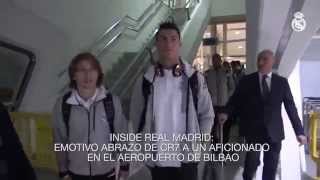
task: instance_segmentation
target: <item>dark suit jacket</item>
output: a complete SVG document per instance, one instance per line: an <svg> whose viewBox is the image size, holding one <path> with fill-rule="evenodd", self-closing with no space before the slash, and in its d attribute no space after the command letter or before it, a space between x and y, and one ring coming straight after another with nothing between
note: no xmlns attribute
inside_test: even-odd
<svg viewBox="0 0 320 180"><path fill-rule="evenodd" d="M264 100L261 94L259 79L259 75L257 72L243 77L240 81L234 93L227 104L227 110L240 116L240 134L248 139L265 138L273 142L278 142L284 139L284 135L283 122L281 114L281 106L283 102L296 135L300 135L304 134L303 129L291 92L287 79L276 74L272 73L271 84L271 91L268 98Z"/></svg>
<svg viewBox="0 0 320 180"><path fill-rule="evenodd" d="M17 180L35 180L37 179L34 171L32 167L23 150L22 144L21 144L18 136L16 133L7 111L4 106L0 102L0 136L1 140L0 151L0 160L2 164L0 166L0 179Z"/></svg>

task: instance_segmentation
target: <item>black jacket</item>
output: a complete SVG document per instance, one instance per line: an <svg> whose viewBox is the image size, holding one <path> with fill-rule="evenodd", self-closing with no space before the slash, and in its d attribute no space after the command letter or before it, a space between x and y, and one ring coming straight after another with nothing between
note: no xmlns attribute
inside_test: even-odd
<svg viewBox="0 0 320 180"><path fill-rule="evenodd" d="M7 111L4 106L0 102L0 161L0 179L7 180L36 180L36 176L32 167L23 150L22 145L16 133Z"/></svg>
<svg viewBox="0 0 320 180"><path fill-rule="evenodd" d="M268 98L264 100L261 93L259 82L259 75L257 72L243 77L240 81L234 93L227 104L227 109L230 113L232 112L238 114L240 118L240 135L252 139L259 138L263 136L269 136L264 138L269 138L270 141L277 142L281 141L284 137L283 121L281 114L281 107L283 102L296 135L300 135L304 134L303 129L291 92L287 79L276 74L272 73L271 84L271 91Z"/></svg>

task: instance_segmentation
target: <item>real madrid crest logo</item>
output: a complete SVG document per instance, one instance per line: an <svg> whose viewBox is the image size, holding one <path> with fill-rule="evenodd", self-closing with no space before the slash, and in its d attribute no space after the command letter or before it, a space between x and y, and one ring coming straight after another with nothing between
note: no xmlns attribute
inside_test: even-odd
<svg viewBox="0 0 320 180"><path fill-rule="evenodd" d="M291 23L291 26L293 30L297 32L301 32L301 31L305 30L306 26L306 19L305 21L303 13L299 12L296 12L294 15L294 17Z"/></svg>

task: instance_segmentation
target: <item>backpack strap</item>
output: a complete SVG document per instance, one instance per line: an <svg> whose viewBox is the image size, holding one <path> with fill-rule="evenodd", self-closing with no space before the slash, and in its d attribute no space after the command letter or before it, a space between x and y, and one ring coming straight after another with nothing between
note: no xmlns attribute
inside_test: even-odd
<svg viewBox="0 0 320 180"><path fill-rule="evenodd" d="M65 124L67 137L69 137L69 121L71 108L71 104L66 103L67 99L71 96L71 92L66 93L63 97L62 106L62 108L61 106L62 110L63 120Z"/></svg>
<svg viewBox="0 0 320 180"><path fill-rule="evenodd" d="M107 97L103 99L103 103L104 105L105 111L107 118L108 123L110 128L110 132L113 133L114 133L114 126L115 110L113 100L112 94L111 93L107 93L106 96Z"/></svg>
<svg viewBox="0 0 320 180"><path fill-rule="evenodd" d="M111 94L109 93L105 96L107 97L103 99L103 101L105 112L107 116L107 120L110 127L111 134L112 133L114 133L114 123L115 111L113 102L113 98ZM73 105L66 103L67 99L71 96L71 92L68 92L63 96L62 109L63 120L65 124L67 135L68 138L69 136L69 132L70 130L69 123L71 108L71 107Z"/></svg>
<svg viewBox="0 0 320 180"><path fill-rule="evenodd" d="M199 88L198 75L198 71L196 71L189 79L189 83L192 93L193 100L196 112L198 111L198 98Z"/></svg>
<svg viewBox="0 0 320 180"><path fill-rule="evenodd" d="M147 108L148 98L151 92L151 87L152 83L148 81L145 77L143 77L142 86L142 90L144 99L143 110L140 118L140 122L138 128L138 132L141 132L142 131L145 124L146 118L146 112Z"/></svg>

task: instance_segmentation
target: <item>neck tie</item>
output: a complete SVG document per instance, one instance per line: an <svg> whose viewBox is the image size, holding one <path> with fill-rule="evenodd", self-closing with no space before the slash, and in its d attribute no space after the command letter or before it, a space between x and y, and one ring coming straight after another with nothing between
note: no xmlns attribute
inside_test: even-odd
<svg viewBox="0 0 320 180"><path fill-rule="evenodd" d="M267 99L269 94L269 87L268 87L266 79L269 77L267 75L263 75L262 82L262 95L264 99Z"/></svg>

